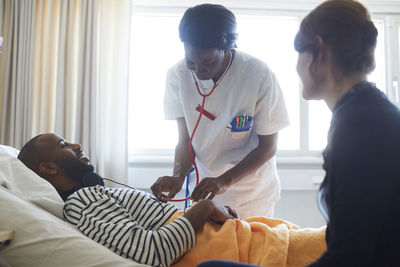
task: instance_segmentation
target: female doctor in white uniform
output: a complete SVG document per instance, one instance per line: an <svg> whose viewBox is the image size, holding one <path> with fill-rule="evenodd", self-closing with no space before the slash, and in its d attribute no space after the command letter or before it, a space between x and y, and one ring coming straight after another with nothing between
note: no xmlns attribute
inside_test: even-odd
<svg viewBox="0 0 400 267"><path fill-rule="evenodd" d="M172 199L181 189L187 175L193 165L189 150L189 141L199 117L202 103L204 105L203 112L192 141L192 147L199 173L200 182L196 187L196 175L193 171L190 181L192 191L191 198L195 201L205 198L213 199L219 203L233 208L241 218L257 216L273 216L275 202L279 199L280 185L276 169L275 154L277 149L278 131L288 125L288 118L283 96L275 76L263 62L245 53L235 50L237 37L236 28L236 18L232 12L220 5L202 4L188 9L182 18L179 27L180 40L184 43L185 59L179 62L168 71L164 101L166 119L177 120L179 135L179 140L176 146L173 175L160 177L151 187L154 194L161 199L162 192L168 192L166 200ZM210 96L203 98L199 93Z"/></svg>

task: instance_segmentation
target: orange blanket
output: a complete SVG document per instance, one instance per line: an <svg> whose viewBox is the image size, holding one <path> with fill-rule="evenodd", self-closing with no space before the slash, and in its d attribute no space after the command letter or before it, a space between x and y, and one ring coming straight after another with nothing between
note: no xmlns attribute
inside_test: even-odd
<svg viewBox="0 0 400 267"><path fill-rule="evenodd" d="M299 229L299 227L286 221L278 219L270 219L262 217L258 217L245 220L229 220L221 226L211 222L207 222L202 229L197 234L197 244L177 263L173 266L178 267L195 266L200 263L207 260L227 260L266 266L303 266L308 264L319 258L326 249L325 240L325 227L315 229L311 228ZM178 212L171 220L182 214Z"/></svg>

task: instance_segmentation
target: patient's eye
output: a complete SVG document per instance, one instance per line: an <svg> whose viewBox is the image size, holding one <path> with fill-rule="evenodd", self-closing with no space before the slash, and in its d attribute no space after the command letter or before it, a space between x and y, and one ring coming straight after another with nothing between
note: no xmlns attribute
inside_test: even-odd
<svg viewBox="0 0 400 267"><path fill-rule="evenodd" d="M63 140L59 142L62 148L66 147L69 145L64 141Z"/></svg>

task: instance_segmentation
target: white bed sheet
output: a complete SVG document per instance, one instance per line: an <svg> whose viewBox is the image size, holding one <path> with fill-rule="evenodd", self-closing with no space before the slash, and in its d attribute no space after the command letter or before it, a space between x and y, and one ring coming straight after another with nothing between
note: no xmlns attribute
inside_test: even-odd
<svg viewBox="0 0 400 267"><path fill-rule="evenodd" d="M2 187L0 187L0 229L15 231L14 237L10 244L0 249L0 266L15 266L46 267L63 266L67 267L76 266L90 266L103 267L118 266L125 267L145 266L128 259L118 256L113 252L88 238L60 219L12 194Z"/></svg>

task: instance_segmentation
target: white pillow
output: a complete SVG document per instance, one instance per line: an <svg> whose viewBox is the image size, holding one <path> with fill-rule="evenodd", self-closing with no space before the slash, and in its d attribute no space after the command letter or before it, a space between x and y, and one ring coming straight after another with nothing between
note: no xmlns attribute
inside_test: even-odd
<svg viewBox="0 0 400 267"><path fill-rule="evenodd" d="M88 238L60 219L10 193L7 189L0 187L0 230L15 230L14 237L8 245L0 249L0 266L37 267L52 267L56 266L61 267L86 266L97 267L122 266L146 266L119 256L110 250Z"/></svg>
<svg viewBox="0 0 400 267"><path fill-rule="evenodd" d="M64 203L57 191L51 184L24 165L17 157L19 152L17 149L8 146L0 145L0 185L8 189L9 191L23 199L31 202L53 214L63 220L62 208L63 210Z"/></svg>
<svg viewBox="0 0 400 267"><path fill-rule="evenodd" d="M2 145L0 145L0 153L5 154L7 154L16 158L17 158L18 154L19 154L19 150L13 147Z"/></svg>
<svg viewBox="0 0 400 267"><path fill-rule="evenodd" d="M19 160L17 158L19 151L14 148L8 146L0 145L0 185L7 189L14 194L41 207L58 217L62 219L63 217L62 211L64 203L60 196L52 185L27 167Z"/></svg>

